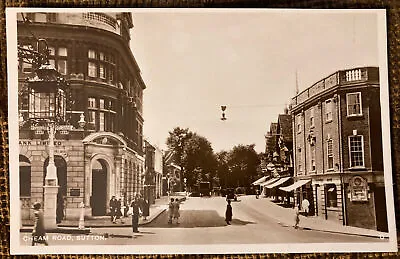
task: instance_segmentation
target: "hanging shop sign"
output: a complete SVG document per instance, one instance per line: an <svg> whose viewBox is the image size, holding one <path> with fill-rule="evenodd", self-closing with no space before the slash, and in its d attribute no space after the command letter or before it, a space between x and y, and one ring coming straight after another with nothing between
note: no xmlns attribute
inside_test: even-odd
<svg viewBox="0 0 400 259"><path fill-rule="evenodd" d="M368 201L368 184L366 180L360 176L354 176L350 181L350 200L353 201Z"/></svg>

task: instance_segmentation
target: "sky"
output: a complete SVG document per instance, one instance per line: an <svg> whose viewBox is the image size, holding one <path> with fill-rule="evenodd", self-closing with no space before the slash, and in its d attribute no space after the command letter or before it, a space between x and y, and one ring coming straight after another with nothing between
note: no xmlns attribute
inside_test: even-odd
<svg viewBox="0 0 400 259"><path fill-rule="evenodd" d="M265 149L265 135L269 128L271 122L275 122L295 94L296 82L300 91L307 88L336 71L361 66L378 66L377 14L372 12L357 13L353 12L338 13L315 11L311 12L289 11L270 11L253 9L240 11L224 10L211 11L199 10L159 10L155 12L138 11L132 13L134 26L131 32L131 49L141 70L142 76L147 87L144 91L144 136L153 144L165 150L165 143L170 131L175 127L188 128L209 140L215 152L232 149L236 144L255 144L255 150L262 153ZM221 105L226 105L226 121L221 120Z"/></svg>

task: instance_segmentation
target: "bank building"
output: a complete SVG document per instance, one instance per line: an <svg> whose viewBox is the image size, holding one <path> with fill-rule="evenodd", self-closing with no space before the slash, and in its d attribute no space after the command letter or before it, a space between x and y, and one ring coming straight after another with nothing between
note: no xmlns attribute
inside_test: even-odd
<svg viewBox="0 0 400 259"><path fill-rule="evenodd" d="M142 108L143 92L146 87L141 76L140 69L130 49L130 31L133 27L132 15L128 13L18 13L18 49L26 54L19 56L19 152L21 219L32 219L32 203L44 201L44 185L49 159L49 131L45 124L50 122L46 118L61 110L60 120L50 121L55 123L53 156L58 180L57 209L57 221L78 218L80 214L80 207L83 201L86 216L103 216L109 212L109 201L113 195L127 202L136 194L143 192L145 167L143 141L143 121ZM43 91L39 92L31 89L32 84L44 82L36 79L40 69L57 71L61 76L54 81L66 80L67 87L55 93ZM39 69L32 60L37 57L25 53L39 53L44 45L46 50L46 62Z"/></svg>

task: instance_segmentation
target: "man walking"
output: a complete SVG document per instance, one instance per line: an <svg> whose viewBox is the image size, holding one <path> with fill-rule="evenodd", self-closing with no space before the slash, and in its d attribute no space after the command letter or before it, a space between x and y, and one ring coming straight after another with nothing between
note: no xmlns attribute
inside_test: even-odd
<svg viewBox="0 0 400 259"><path fill-rule="evenodd" d="M111 221L112 223L116 224L116 218L117 214L116 216L117 208L117 201L115 196L112 196L112 197L109 204L110 209Z"/></svg>
<svg viewBox="0 0 400 259"><path fill-rule="evenodd" d="M138 233L139 232L138 227L139 220L140 214L139 202L138 198L134 197L131 204L132 212L132 229L134 233Z"/></svg>
<svg viewBox="0 0 400 259"><path fill-rule="evenodd" d="M228 198L227 203L228 203L226 208L225 219L226 222L229 226L231 223L233 214L232 211L231 200L229 199Z"/></svg>

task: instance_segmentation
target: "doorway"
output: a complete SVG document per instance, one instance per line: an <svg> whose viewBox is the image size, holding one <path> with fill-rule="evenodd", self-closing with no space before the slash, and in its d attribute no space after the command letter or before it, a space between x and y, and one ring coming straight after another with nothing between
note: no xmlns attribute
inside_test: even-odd
<svg viewBox="0 0 400 259"><path fill-rule="evenodd" d="M374 191L375 209L376 218L377 230L379 231L388 232L388 228L387 215L386 205L385 188L383 187L376 187Z"/></svg>
<svg viewBox="0 0 400 259"><path fill-rule="evenodd" d="M57 169L57 173L58 183L59 187L57 195L56 220L56 224L61 223L61 221L65 219L65 200L67 196L67 164L63 157L55 155L54 158L55 165ZM47 167L49 162L49 158L48 157L45 161L44 166L44 172L43 185L45 185L45 179L47 171Z"/></svg>
<svg viewBox="0 0 400 259"><path fill-rule="evenodd" d="M106 215L107 195L107 168L106 163L103 159L99 159L92 162L92 195L90 200L92 209L92 216L102 216Z"/></svg>

